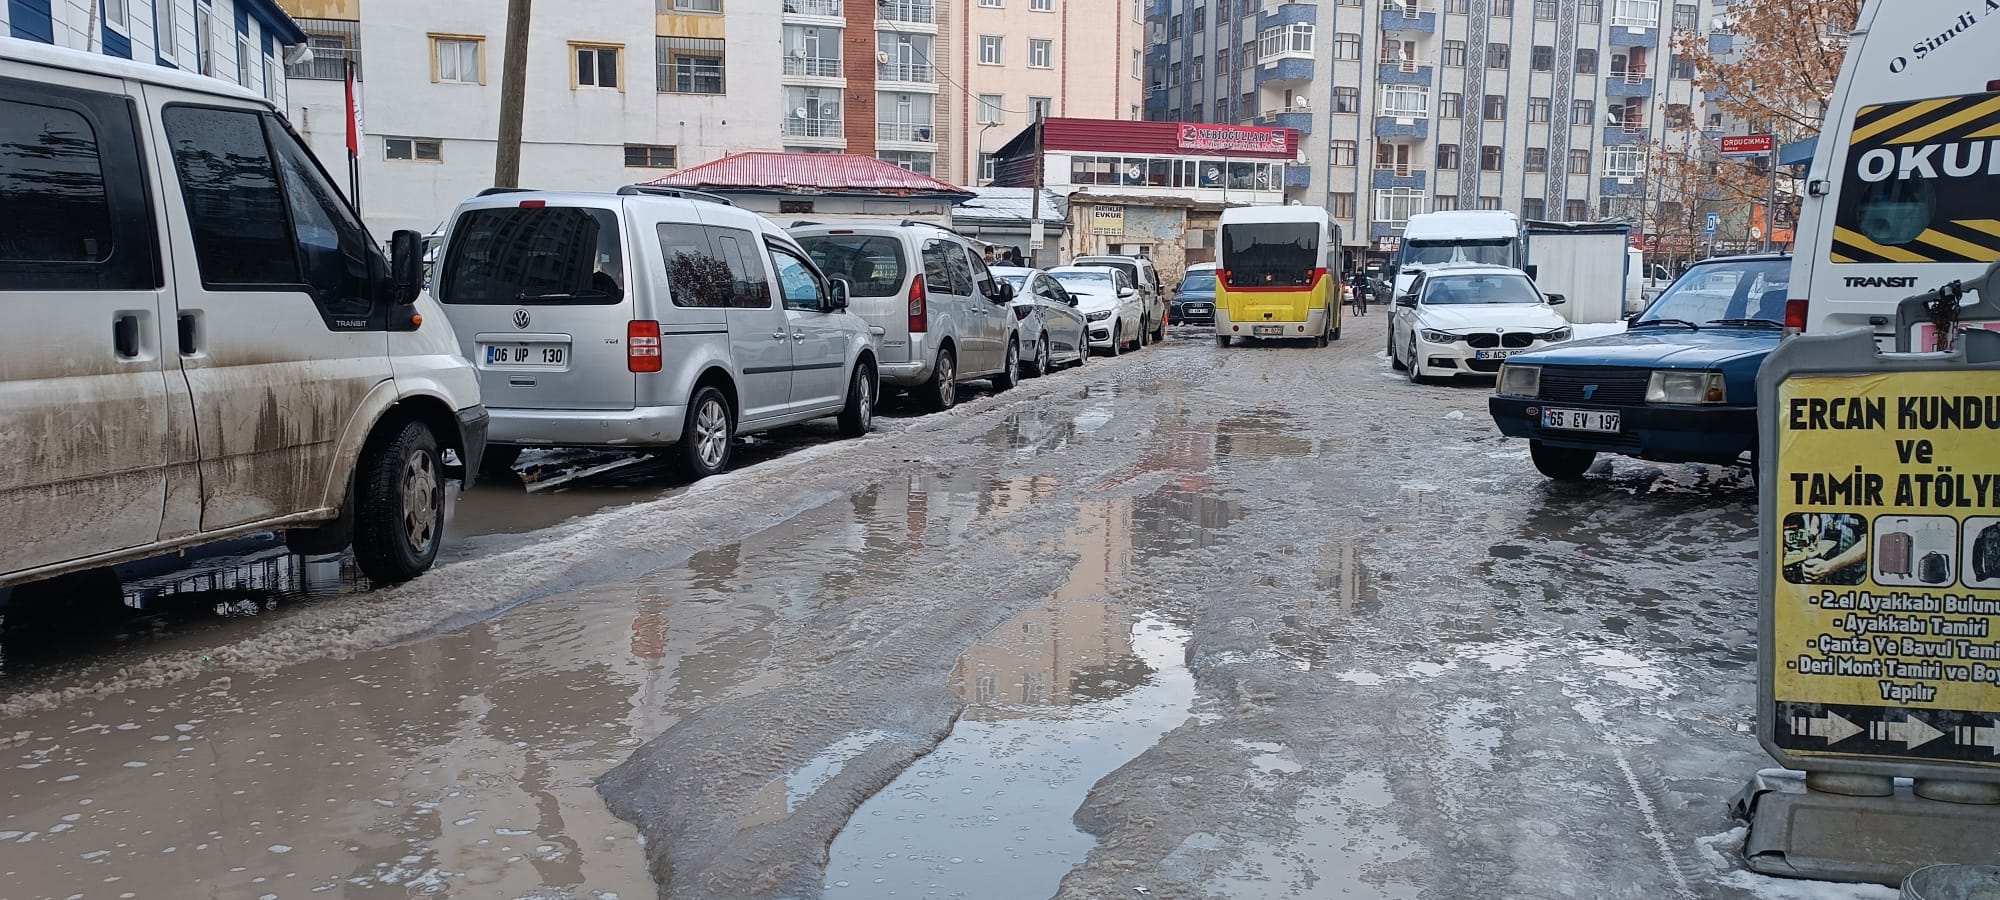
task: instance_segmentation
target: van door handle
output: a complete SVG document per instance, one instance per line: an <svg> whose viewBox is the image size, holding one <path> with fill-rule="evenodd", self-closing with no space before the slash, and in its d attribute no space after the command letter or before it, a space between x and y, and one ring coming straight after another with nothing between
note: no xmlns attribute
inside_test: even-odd
<svg viewBox="0 0 2000 900"><path fill-rule="evenodd" d="M196 341L196 322L194 314L183 313L178 316L177 322L178 326L179 352L183 355L193 355L197 352Z"/></svg>
<svg viewBox="0 0 2000 900"><path fill-rule="evenodd" d="M123 315L114 319L114 343L115 351L119 357L129 359L137 358L140 354L139 343L139 318L135 315Z"/></svg>
<svg viewBox="0 0 2000 900"><path fill-rule="evenodd" d="M792 335L793 340L800 342L806 341L806 333L802 331L794 331Z"/></svg>
<svg viewBox="0 0 2000 900"><path fill-rule="evenodd" d="M772 337L777 340L784 340L787 336L786 332L781 331L772 333Z"/></svg>

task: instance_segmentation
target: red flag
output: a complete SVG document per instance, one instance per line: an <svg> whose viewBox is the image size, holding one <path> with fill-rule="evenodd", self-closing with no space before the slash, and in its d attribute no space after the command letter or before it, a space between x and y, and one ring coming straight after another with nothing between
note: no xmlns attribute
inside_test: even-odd
<svg viewBox="0 0 2000 900"><path fill-rule="evenodd" d="M346 128L346 144L350 159L357 159L360 151L359 110L356 93L355 67L351 59L346 61L345 72Z"/></svg>

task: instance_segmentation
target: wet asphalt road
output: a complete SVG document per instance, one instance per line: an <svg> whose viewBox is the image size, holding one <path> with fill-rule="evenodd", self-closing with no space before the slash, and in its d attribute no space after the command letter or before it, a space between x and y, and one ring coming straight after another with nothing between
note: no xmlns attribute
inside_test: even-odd
<svg viewBox="0 0 2000 900"><path fill-rule="evenodd" d="M1548 484L1486 418L1484 384L1413 387L1387 369L1379 311L1333 346L1218 347L1198 332L928 416L892 412L868 439L834 442L830 425L794 429L744 447L733 473L688 487L643 455L554 453L524 457L519 484L483 484L458 500L444 565L410 585L369 593L337 560L305 564L271 547L128 584L129 613L50 623L10 613L0 642L0 893L12 897L1074 897L1780 897L1787 888L1732 864L1724 802L1765 759L1752 738L1755 492L1736 469L1615 461L1578 487Z"/></svg>

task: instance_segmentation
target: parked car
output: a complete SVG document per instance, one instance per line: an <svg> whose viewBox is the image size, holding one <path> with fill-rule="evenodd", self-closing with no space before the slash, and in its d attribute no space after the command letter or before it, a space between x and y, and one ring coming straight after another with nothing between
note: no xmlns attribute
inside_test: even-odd
<svg viewBox="0 0 2000 900"><path fill-rule="evenodd" d="M1057 363L1080 365L1088 358L1087 324L1082 313L1077 310L1077 300L1056 280L1041 270L1021 267L994 267L994 274L1013 288L1014 297L1010 304L1019 324L1021 341L1028 349L1022 360L1022 369L1025 374L1036 376L1048 374Z"/></svg>
<svg viewBox="0 0 2000 900"><path fill-rule="evenodd" d="M959 384L988 378L998 391L1012 387L1022 350L1017 321L1008 308L1013 288L993 277L977 244L946 227L914 222L859 221L850 223L795 223L790 232L823 271L852 284L851 309L865 321L876 336L884 387L910 391L930 409L941 411L956 405Z"/></svg>
<svg viewBox="0 0 2000 900"><path fill-rule="evenodd" d="M1188 267L1183 279L1178 286L1171 302L1170 321L1176 324L1213 325L1215 321L1215 311L1217 276L1215 263L1198 263Z"/></svg>
<svg viewBox="0 0 2000 900"><path fill-rule="evenodd" d="M726 470L735 436L835 415L844 435L869 431L878 390L878 358L866 324L848 311L847 282L826 277L787 234L764 218L702 194L631 186L614 194L492 190L460 205L449 225L435 293L458 323L463 354L476 364L492 418L492 462L508 466L526 446L670 448L686 474L699 479Z"/></svg>
<svg viewBox="0 0 2000 900"><path fill-rule="evenodd" d="M1077 256L1070 265L1080 267L1111 267L1123 272L1138 292L1143 313L1143 321L1140 328L1140 346L1144 346L1148 341L1164 341L1167 313L1165 294L1157 270L1151 259L1141 256L1099 255Z"/></svg>
<svg viewBox="0 0 2000 900"><path fill-rule="evenodd" d="M488 426L477 383L440 308L422 295L422 238L412 231L395 232L388 257L279 110L252 92L190 73L18 40L0 41L0 210L0 303L16 324L0 335L0 585L37 583L37 593L68 599L49 579L106 577L112 565L249 534L282 529L299 553L330 553L352 545L359 568L377 584L408 580L430 567L441 544L448 477L480 460Z"/></svg>
<svg viewBox="0 0 2000 900"><path fill-rule="evenodd" d="M1103 267L1070 266L1051 269L1048 273L1066 290L1078 298L1077 310L1083 314L1089 327L1089 348L1105 350L1109 356L1117 356L1126 349L1141 347L1142 329L1145 315L1139 292L1121 269Z"/></svg>
<svg viewBox="0 0 2000 900"><path fill-rule="evenodd" d="M1535 466L1550 479L1576 479L1591 467L1598 453L1613 453L1655 461L1733 463L1757 449L1755 381L1759 366L1782 339L1791 259L1779 254L1714 259L1694 265L1620 334L1582 340L1508 359L1488 408L1504 434L1528 439Z"/></svg>
<svg viewBox="0 0 2000 900"><path fill-rule="evenodd" d="M1543 294L1523 272L1509 267L1463 263L1431 266L1417 273L1408 290L1396 298L1388 334L1388 354L1394 369L1406 371L1411 382L1420 384L1433 375L1448 377L1464 374L1495 374L1508 356L1570 339L1572 331L1568 323L1553 307L1566 301L1560 294Z"/></svg>

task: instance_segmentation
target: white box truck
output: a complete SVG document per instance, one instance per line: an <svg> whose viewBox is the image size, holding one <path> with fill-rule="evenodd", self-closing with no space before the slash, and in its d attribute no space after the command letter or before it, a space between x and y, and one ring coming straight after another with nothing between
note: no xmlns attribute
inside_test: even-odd
<svg viewBox="0 0 2000 900"><path fill-rule="evenodd" d="M1526 224L1526 269L1542 291L1563 294L1569 302L1559 309L1574 324L1597 324L1621 321L1628 313L1630 302L1630 226L1616 223L1567 223L1532 221Z"/></svg>

